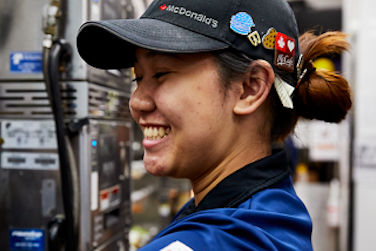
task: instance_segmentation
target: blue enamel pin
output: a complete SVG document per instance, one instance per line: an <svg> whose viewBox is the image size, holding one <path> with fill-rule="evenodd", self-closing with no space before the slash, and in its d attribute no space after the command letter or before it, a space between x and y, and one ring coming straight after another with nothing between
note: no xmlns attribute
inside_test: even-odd
<svg viewBox="0 0 376 251"><path fill-rule="evenodd" d="M239 34L243 35L247 35L252 32L251 31L252 27L255 27L255 24L252 18L248 13L244 12L240 12L235 15L232 16L230 23L230 29Z"/></svg>

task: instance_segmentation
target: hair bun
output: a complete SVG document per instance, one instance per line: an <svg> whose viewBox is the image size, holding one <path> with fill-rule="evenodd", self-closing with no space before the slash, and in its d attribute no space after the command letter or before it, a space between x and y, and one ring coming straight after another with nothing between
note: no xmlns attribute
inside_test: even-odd
<svg viewBox="0 0 376 251"><path fill-rule="evenodd" d="M347 81L341 75L325 70L317 70L309 75L306 81L302 82L295 92L293 99L294 105L296 108L297 115L305 118L322 120L328 122L339 122L345 118L348 111L351 107L352 103L351 98L350 88Z"/></svg>
<svg viewBox="0 0 376 251"><path fill-rule="evenodd" d="M293 100L297 115L305 118L322 120L328 122L339 122L344 119L352 104L350 87L346 79L336 72L323 69L317 69L308 73L299 84L294 93ZM339 32L328 32L321 35L317 36L310 32L303 34L300 38L300 43L302 50L304 60L303 69L309 67L310 63L319 57L339 54L343 51L348 49L349 45L346 39L346 34Z"/></svg>

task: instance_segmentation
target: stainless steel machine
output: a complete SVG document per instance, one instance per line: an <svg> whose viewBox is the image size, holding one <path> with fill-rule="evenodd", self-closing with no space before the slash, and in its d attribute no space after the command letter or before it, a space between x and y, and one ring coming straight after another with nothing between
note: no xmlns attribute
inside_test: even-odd
<svg viewBox="0 0 376 251"><path fill-rule="evenodd" d="M130 175L132 127L128 105L130 94L131 71L125 70L103 71L91 68L80 59L75 48L75 40L78 28L84 21L92 19L125 18L134 16L140 7L127 0L38 0L34 1L16 0L0 0L0 244L1 250L8 251L30 250L34 251L61 250L128 250L128 235L130 224ZM58 54L58 63L56 69L46 63L43 48L53 48L45 38L47 34L52 34L50 29L54 30L55 37L51 35L51 43L58 41L61 45L70 47L69 56L65 58ZM58 80L58 97L51 95L48 74ZM56 114L52 103L57 100L62 113L62 123L57 123ZM58 132L64 129L65 155L61 153L61 146ZM66 177L65 172L68 166L70 171ZM52 50L48 57L54 56ZM56 19L59 25L54 26Z"/></svg>

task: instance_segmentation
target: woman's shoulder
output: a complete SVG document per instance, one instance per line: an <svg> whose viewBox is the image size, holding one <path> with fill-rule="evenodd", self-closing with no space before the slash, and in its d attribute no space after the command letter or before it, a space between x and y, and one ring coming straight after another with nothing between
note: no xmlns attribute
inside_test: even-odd
<svg viewBox="0 0 376 251"><path fill-rule="evenodd" d="M158 250L168 246L177 241L193 250L312 250L310 239L311 233L311 221L307 211L296 195L292 188L290 180L286 180L275 186L264 190L254 195L235 208L218 208L200 211L187 216L174 222L157 236L153 241L142 250Z"/></svg>

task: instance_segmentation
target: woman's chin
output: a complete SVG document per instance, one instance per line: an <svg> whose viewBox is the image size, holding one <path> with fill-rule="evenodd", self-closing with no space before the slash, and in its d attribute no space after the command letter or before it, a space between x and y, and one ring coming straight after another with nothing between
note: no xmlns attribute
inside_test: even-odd
<svg viewBox="0 0 376 251"><path fill-rule="evenodd" d="M157 159L144 158L144 164L146 171L152 175L157 176L168 176L169 174L169 173L165 165L161 164Z"/></svg>

